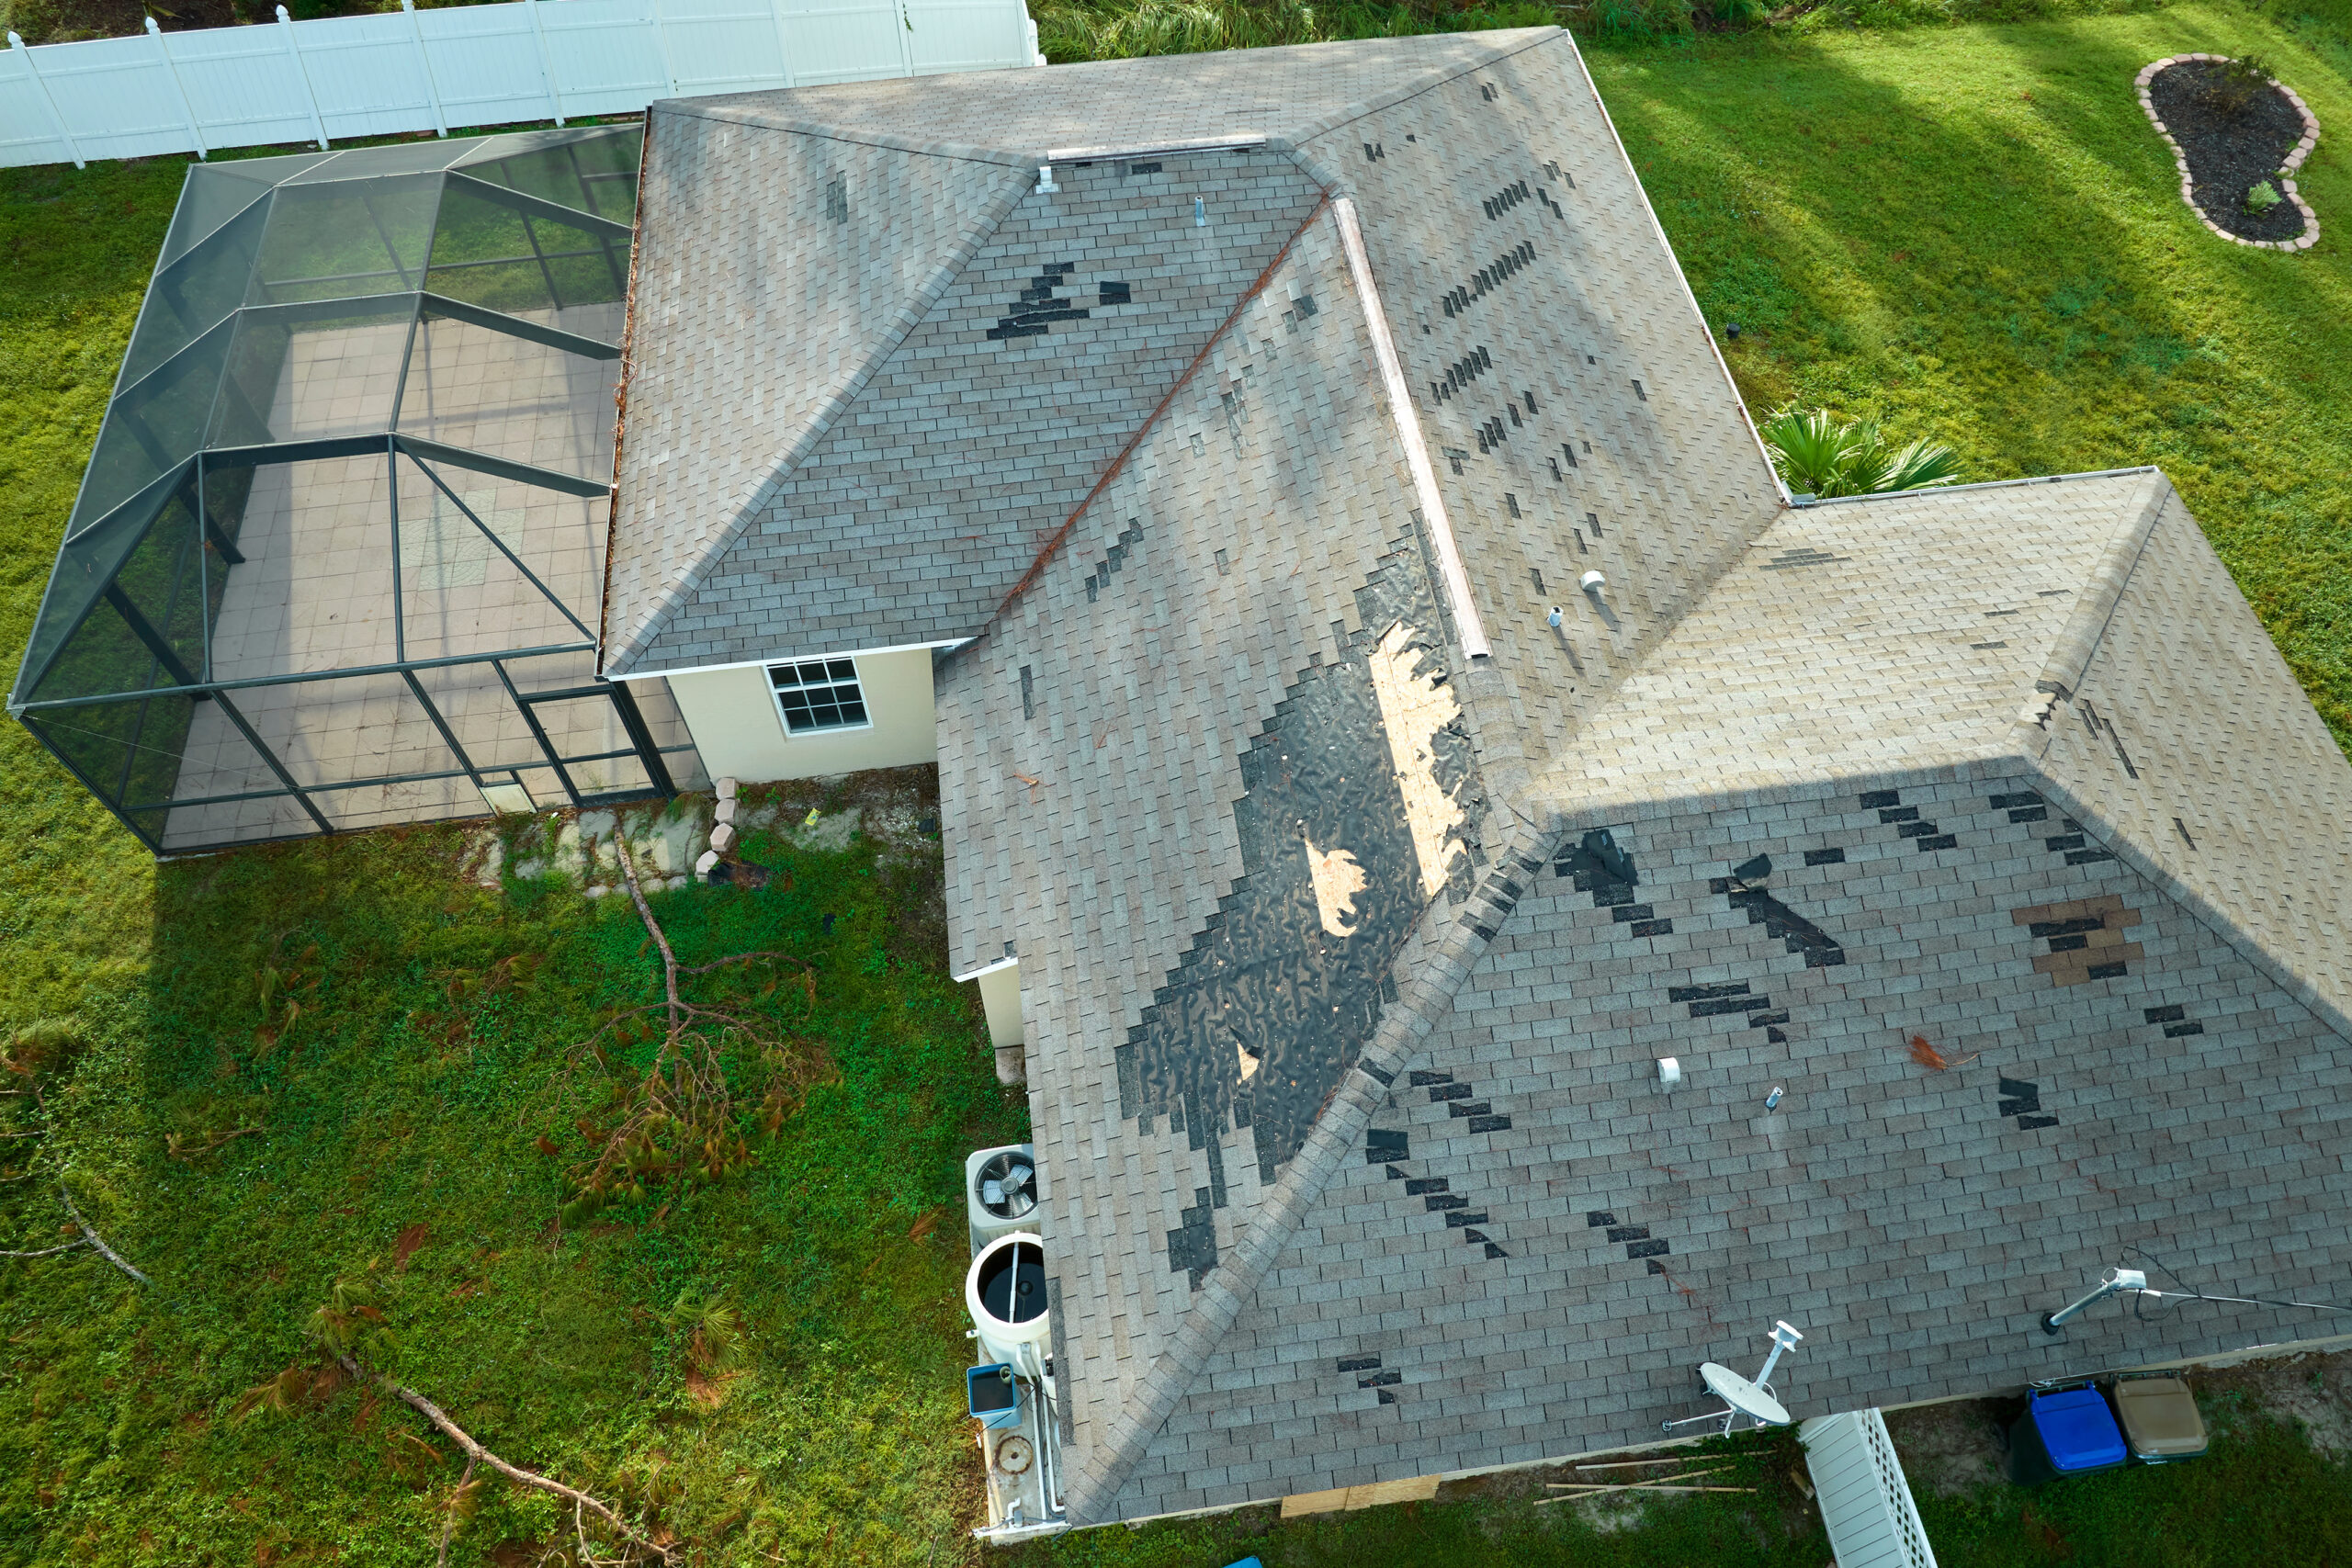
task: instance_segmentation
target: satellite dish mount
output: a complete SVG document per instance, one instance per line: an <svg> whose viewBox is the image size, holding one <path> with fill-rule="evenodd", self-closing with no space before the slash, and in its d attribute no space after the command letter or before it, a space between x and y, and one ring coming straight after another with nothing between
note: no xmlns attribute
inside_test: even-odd
<svg viewBox="0 0 2352 1568"><path fill-rule="evenodd" d="M1744 1416L1752 1429L1792 1425L1792 1417L1780 1403L1770 1381L1781 1354L1794 1348L1804 1336L1783 1321L1777 1321L1770 1337L1771 1348L1755 1379L1744 1378L1719 1363L1706 1362L1700 1368L1700 1377L1709 1393L1724 1403L1725 1409L1662 1423L1662 1431L1671 1432L1678 1427L1721 1420L1721 1434L1729 1435Z"/></svg>

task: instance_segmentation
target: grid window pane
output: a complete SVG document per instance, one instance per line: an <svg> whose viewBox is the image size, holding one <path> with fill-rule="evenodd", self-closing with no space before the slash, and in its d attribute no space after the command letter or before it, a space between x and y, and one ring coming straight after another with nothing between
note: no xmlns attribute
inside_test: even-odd
<svg viewBox="0 0 2352 1568"><path fill-rule="evenodd" d="M803 660L770 667L770 678L788 732L796 734L834 728L864 727L869 722L854 660L847 659Z"/></svg>

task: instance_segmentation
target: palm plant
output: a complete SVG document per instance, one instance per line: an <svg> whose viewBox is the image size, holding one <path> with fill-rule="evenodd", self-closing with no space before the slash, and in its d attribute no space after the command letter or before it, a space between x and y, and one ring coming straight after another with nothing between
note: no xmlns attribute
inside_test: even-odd
<svg viewBox="0 0 2352 1568"><path fill-rule="evenodd" d="M1874 419L1839 423L1825 410L1798 411L1791 407L1767 420L1759 431L1775 468L1792 491L1822 499L1939 487L1956 482L1960 476L1959 457L1948 446L1918 439L1899 449L1891 448Z"/></svg>

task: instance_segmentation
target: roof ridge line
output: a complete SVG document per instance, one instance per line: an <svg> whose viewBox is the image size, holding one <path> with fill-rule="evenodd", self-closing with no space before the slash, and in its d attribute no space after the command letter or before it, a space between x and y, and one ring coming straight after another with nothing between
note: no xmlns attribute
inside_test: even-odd
<svg viewBox="0 0 2352 1568"><path fill-rule="evenodd" d="M625 676L708 579L713 569L750 530L756 517L862 393L868 382L899 348L1028 192L1028 174L1020 171L966 229L942 260L910 293L866 355L861 357L807 421L800 433L737 508L735 515L686 570L666 586L634 632L605 649L600 672L608 677Z"/></svg>
<svg viewBox="0 0 2352 1568"><path fill-rule="evenodd" d="M1121 1487L1215 1349L1222 1343L1311 1206L1351 1154L1395 1078L1420 1056L1425 1037L1448 1015L1456 993L1491 942L1452 899L1440 898L1425 908L1417 931L1420 951L1413 977L1403 985L1298 1150L1191 1302L1162 1352L1125 1400L1117 1423L1073 1476L1066 1495L1069 1517L1077 1524L1104 1522ZM1549 821L1532 821L1515 811L1513 832L1494 856L1472 899L1520 871L1541 871L1560 837Z"/></svg>
<svg viewBox="0 0 2352 1568"><path fill-rule="evenodd" d="M1304 152L1305 143L1330 134L1360 119L1393 108L1409 99L1438 89L1464 76L1569 36L1564 28L1547 24L1532 30L1540 35L1512 46L1488 45L1486 56L1460 66L1436 66L1425 76L1367 99L1357 100L1300 128L1265 138L1269 146L1289 154L1312 177L1330 190L1341 183L1335 172L1317 169ZM1452 36L1476 37L1476 33Z"/></svg>
<svg viewBox="0 0 2352 1568"><path fill-rule="evenodd" d="M1894 501L1915 501L1990 490L2111 478L2161 471L2156 465L2143 464L2105 469L2071 471L2053 475L2039 475L1926 487L1905 491L1880 491L1830 497L1818 497L1791 502L1793 508L1804 512L1831 506Z"/></svg>
<svg viewBox="0 0 2352 1568"><path fill-rule="evenodd" d="M2159 468L2144 468L2145 479L2126 507L2128 521L2111 536L2046 657L2034 690L2071 700L2098 651L2165 506L2176 492ZM2019 721L2020 727L2035 730L2041 739L2032 751L2037 760L2047 751L2048 738L2039 726Z"/></svg>
<svg viewBox="0 0 2352 1568"><path fill-rule="evenodd" d="M810 90L785 88L706 98L678 98L657 101L655 110L752 128L885 148L893 151L1017 166L1046 163L1138 155L1118 147L1061 149L985 147L962 142L928 141L867 130L852 135L833 123L795 117L754 118L720 111L750 98L773 99L785 94ZM1234 138L1290 152L1300 144L1477 70L1566 36L1565 29L1547 24L1533 29L1480 29L1486 31L1533 31L1540 35L1512 45L1479 44L1487 51L1480 59L1456 66L1432 66L1425 76L1369 99L1359 100L1295 130L1236 132ZM1141 153L1215 152L1220 147L1188 143L1142 148ZM1336 39L1276 48L1308 49L1375 40ZM1073 62L1061 69L1122 65L1125 61ZM1478 38L1480 32L1440 36ZM856 84L816 84L819 88Z"/></svg>
<svg viewBox="0 0 2352 1568"><path fill-rule="evenodd" d="M766 119L720 113L703 99L675 99L653 106L666 113L746 128L876 148L915 155L934 156L1020 168L1034 161L1029 153L1000 148L985 148L959 142L926 141L871 130L852 135L838 126L797 118Z"/></svg>

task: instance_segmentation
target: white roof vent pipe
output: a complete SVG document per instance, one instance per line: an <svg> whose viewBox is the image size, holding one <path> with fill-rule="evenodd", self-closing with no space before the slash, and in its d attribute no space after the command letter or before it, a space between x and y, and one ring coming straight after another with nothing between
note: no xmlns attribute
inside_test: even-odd
<svg viewBox="0 0 2352 1568"><path fill-rule="evenodd" d="M1035 188L1035 194L1045 195L1057 194L1060 188L1054 181L1050 164L1040 164L1037 172L1037 182Z"/></svg>
<svg viewBox="0 0 2352 1568"><path fill-rule="evenodd" d="M985 1355L1029 1375L1041 1375L1052 1323L1047 1309L1047 1286L1041 1236L1031 1232L1013 1232L990 1242L975 1258L967 1275L966 1303Z"/></svg>
<svg viewBox="0 0 2352 1568"><path fill-rule="evenodd" d="M1587 570L1580 579L1579 586L1587 594L1598 597L1605 592L1607 582L1605 576L1599 570Z"/></svg>

